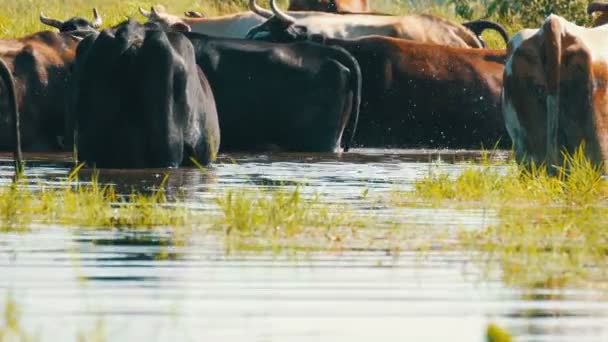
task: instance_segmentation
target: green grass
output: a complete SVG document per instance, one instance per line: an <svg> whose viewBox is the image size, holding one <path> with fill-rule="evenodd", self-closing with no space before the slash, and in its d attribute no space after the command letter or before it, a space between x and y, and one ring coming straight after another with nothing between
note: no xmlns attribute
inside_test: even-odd
<svg viewBox="0 0 608 342"><path fill-rule="evenodd" d="M581 148L572 156L565 155L565 162L555 175L549 175L545 167L523 168L511 162L497 167L487 162L471 165L455 178L443 173L430 172L428 176L416 182L412 191L398 193L393 196L393 202L403 206L428 205L435 207L450 207L463 209L480 208L496 212L499 222L479 230L466 230L461 232L459 249L468 252L483 265L489 275L499 275L506 283L527 288L548 288L588 284L603 288L608 282L608 243L608 182L602 177L601 166L594 165L584 156Z"/></svg>

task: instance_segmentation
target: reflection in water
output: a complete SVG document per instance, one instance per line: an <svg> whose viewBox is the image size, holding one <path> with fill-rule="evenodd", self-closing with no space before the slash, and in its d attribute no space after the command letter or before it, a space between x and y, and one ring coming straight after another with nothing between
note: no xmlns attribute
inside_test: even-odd
<svg viewBox="0 0 608 342"><path fill-rule="evenodd" d="M544 289L522 290L505 287L498 276L485 282L470 255L433 249L422 256L415 252L404 251L397 255L374 249L345 249L338 253L310 252L300 257L244 252L226 256L223 242L202 233L196 233L183 240L170 231L151 231L76 229L38 227L25 234L9 233L0 235L0 305L5 299L4 293L11 291L23 312L23 325L43 334L43 341L75 340L76 333L102 319L109 341L159 340L194 341L365 341L382 339L392 341L482 341L487 322L496 320L515 333L520 341L604 341L608 339L608 298L601 292L585 289L548 290ZM407 222L422 230L478 229L492 220L491 214L477 210L459 211L446 208L385 208L371 205L360 195L364 191L377 195L387 194L397 187L406 188L434 167L456 174L463 168L460 162L479 158L479 153L369 150L341 155L282 154L274 155L229 155L221 157L220 163L203 172L196 169L130 171L100 170L100 182L114 184L123 193L152 191L161 185L165 173L169 173L167 192L171 198L180 198L180 204L212 211L217 210L213 197L234 188L290 188L304 184L302 192L322 194L325 201L351 204L360 215L383 215L395 222ZM68 155L58 164L44 162L44 156L28 156L39 161L29 164L28 176L60 187L71 166ZM9 156L0 156L0 177L11 177ZM87 170L80 175L80 180L89 181L93 171Z"/></svg>

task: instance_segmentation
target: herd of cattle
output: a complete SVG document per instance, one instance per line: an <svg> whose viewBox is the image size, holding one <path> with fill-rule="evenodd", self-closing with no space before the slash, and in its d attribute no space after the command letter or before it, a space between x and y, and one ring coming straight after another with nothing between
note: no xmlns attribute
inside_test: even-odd
<svg viewBox="0 0 608 342"><path fill-rule="evenodd" d="M212 18L191 10L183 17L167 14L161 6L139 11L149 20L144 25L132 19L99 32L103 20L95 9L93 23L77 16L65 22L40 15L40 20L60 32L45 31L21 38L0 40L0 150L15 150L15 160L21 160L21 148L28 151L76 151L79 160L104 168L172 167L195 162L210 164L219 151L273 151L334 152L354 146L371 147L442 148L514 147L519 162L559 163L563 150L573 151L584 141L587 155L598 163L608 159L608 25L608 4L592 3L588 12L601 12L593 28L582 28L552 14L540 28L521 31L510 39L501 25L483 20L457 23L431 15L395 16L369 12L368 0L293 0L287 13L270 0L270 11L249 0L250 11ZM489 29L497 31L509 45L506 50L488 50L480 34Z"/></svg>

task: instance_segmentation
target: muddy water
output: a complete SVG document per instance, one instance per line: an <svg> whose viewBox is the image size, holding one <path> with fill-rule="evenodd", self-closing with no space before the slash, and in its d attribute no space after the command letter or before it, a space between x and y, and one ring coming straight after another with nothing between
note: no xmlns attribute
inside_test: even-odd
<svg viewBox="0 0 608 342"><path fill-rule="evenodd" d="M608 297L606 293L585 289L551 290L547 289L524 290L508 287L498 279L487 279L468 253L432 251L421 254L406 250L396 255L388 251L359 249L333 253L316 252L300 258L262 253L239 253L226 255L223 242L211 236L196 234L187 244L172 245L170 232L115 231L58 227L35 227L27 233L1 233L0 238L0 309L8 298L14 298L21 311L21 326L43 341L72 341L79 333L90 337L102 331L107 341L482 341L488 322L495 322L507 328L521 341L608 341ZM383 215L429 230L460 228L480 229L493 220L491 212L442 209L391 209L371 205L361 194L365 191L375 195L388 194L396 188L407 188L416 179L437 168L456 173L464 167L461 162L479 157L476 152L450 152L361 150L347 155L222 155L221 163L204 173L191 169L172 171L167 192L189 199L182 204L210 211L218 210L210 199L214 194L236 188L283 187L305 184L304 191L322 194L325 201L350 204L361 215ZM107 171L100 174L101 181L115 184L125 192L133 188L145 191L159 186L165 170ZM47 158L67 160L67 156L31 156L28 173L35 181L32 186L44 182L59 186L70 168L67 162L46 162ZM0 165L0 176L6 183L10 176L10 163L5 159ZM158 258L167 253L168 245L171 258Z"/></svg>

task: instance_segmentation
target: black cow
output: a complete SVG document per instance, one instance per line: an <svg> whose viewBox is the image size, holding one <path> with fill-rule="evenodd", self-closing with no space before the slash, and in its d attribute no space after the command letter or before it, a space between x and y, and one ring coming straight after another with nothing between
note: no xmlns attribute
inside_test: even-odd
<svg viewBox="0 0 608 342"><path fill-rule="evenodd" d="M196 64L193 46L182 34L174 32L164 32L157 27L139 24L132 19L112 29L108 29L97 35L87 37L78 47L77 52L72 103L70 109L69 131L76 128L79 159L101 168L127 168L174 167L189 163L191 157L206 166L215 159L220 141L215 101L206 77Z"/></svg>
<svg viewBox="0 0 608 342"><path fill-rule="evenodd" d="M350 54L341 48L329 47L310 42L290 44L277 44L236 39L216 38L196 33L185 33L194 45L198 63L208 76L216 98L222 134L222 151L273 150L311 152L336 152L345 134L344 145L346 151L356 128L360 103L361 75L358 63Z"/></svg>
<svg viewBox="0 0 608 342"><path fill-rule="evenodd" d="M64 101L70 73L70 68L74 58L77 45L84 37L95 32L102 22L98 12L94 10L95 21L91 22L78 16L64 22L46 17L42 12L40 18L43 23L60 29L60 32L43 31L17 39L0 39L0 56L11 72L14 79L17 104L21 112L23 141L24 149L31 151L44 151L65 149L59 137L63 136L65 108ZM8 89L6 82L0 82L0 150L13 149L13 119L4 113L10 112Z"/></svg>
<svg viewBox="0 0 608 342"><path fill-rule="evenodd" d="M259 27L251 31L248 37L274 42L315 41L344 48L356 58L362 70L363 84L361 111L355 145L365 147L438 148L469 148L490 147L500 142L499 147L509 147L509 141L501 111L500 100L506 50L466 49L434 45L387 37L373 36L351 40L329 39L319 35L310 35L304 27L295 26L275 16Z"/></svg>

